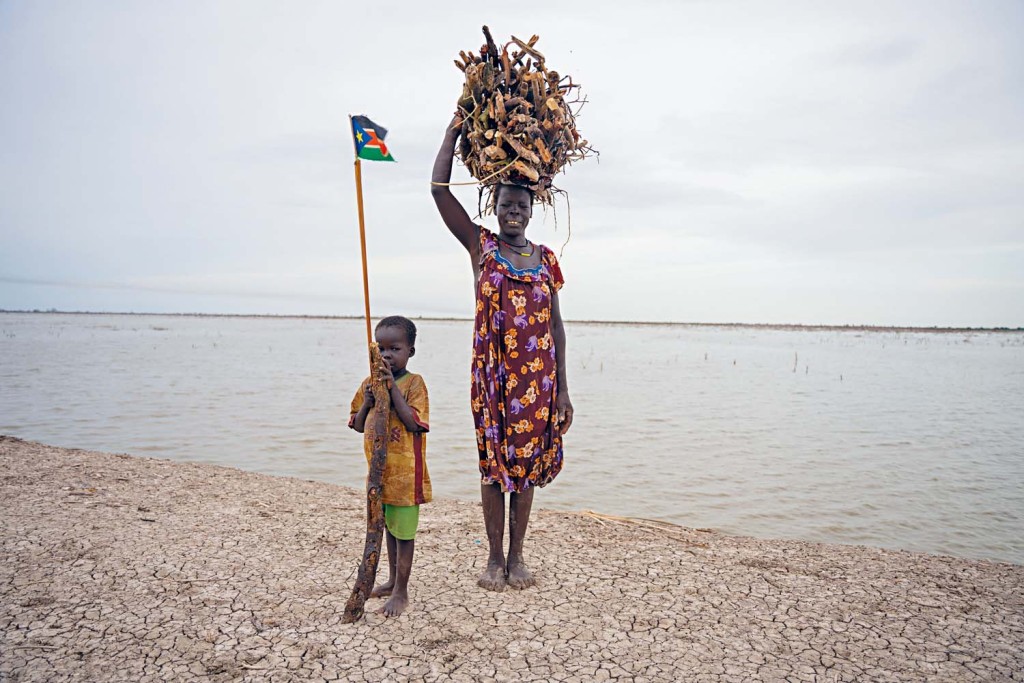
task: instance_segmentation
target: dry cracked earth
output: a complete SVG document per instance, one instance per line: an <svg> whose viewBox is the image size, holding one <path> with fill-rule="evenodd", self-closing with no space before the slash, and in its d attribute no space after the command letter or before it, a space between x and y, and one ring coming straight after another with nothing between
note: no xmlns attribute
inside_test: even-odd
<svg viewBox="0 0 1024 683"><path fill-rule="evenodd" d="M0 439L0 681L312 681L1024 681L1024 567L878 549L732 537L676 527L660 528L591 515L537 510L527 548L540 584L524 591L484 592L474 584L487 559L479 505L444 500L424 506L411 587L412 608L395 620L372 613L356 624L342 624L341 615L361 553L364 528L364 494L329 484L265 476L226 468L58 448L4 437Z"/></svg>

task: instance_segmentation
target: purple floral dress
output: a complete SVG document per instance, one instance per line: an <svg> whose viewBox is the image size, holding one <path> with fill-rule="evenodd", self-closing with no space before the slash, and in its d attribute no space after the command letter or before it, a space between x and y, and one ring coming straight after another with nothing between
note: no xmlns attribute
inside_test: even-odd
<svg viewBox="0 0 1024 683"><path fill-rule="evenodd" d="M562 438L556 423L557 368L555 346L551 328L552 297L564 284L556 256L543 245L540 265L533 269L519 270L500 254L495 234L480 226L480 274L476 289L476 308L474 329L471 396L482 484L498 483L505 492L522 492L532 486L543 487L556 477L563 465Z"/></svg>

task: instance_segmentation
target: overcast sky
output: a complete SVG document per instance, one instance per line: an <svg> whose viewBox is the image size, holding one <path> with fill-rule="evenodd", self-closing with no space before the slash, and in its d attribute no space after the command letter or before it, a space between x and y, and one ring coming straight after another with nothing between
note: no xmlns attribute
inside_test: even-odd
<svg viewBox="0 0 1024 683"><path fill-rule="evenodd" d="M461 74L451 62L460 49L478 50L485 22L498 40L538 34L550 68L573 76L589 98L577 125L602 156L573 166L555 181L570 197L572 238L564 250L562 308L568 319L972 326L1024 326L1024 2L691 2L461 3L311 2L20 2L0 0L0 308L172 312L361 314L362 290L348 114L363 113L391 130L387 141L398 163L363 163L372 306L376 314L470 316L473 300L468 258L436 214L429 192L430 165L461 89ZM558 249L569 235L570 207L563 201L531 223L530 236ZM457 194L476 210L476 191L465 186ZM472 180L459 166L454 181Z"/></svg>

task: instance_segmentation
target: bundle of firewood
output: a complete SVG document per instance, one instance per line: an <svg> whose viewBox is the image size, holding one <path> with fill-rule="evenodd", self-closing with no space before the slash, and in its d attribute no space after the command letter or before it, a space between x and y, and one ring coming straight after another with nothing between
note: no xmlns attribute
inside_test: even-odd
<svg viewBox="0 0 1024 683"><path fill-rule="evenodd" d="M525 42L514 37L500 49L494 43L488 28L483 26L486 44L481 46L479 55L460 51L461 60L455 60L456 65L465 75L464 91L458 101L458 111L462 118L461 144L457 152L461 161L482 186L492 190L499 183L528 187L540 203L550 204L552 200L552 179L567 165L596 153L576 130L575 115L584 102L570 76L561 77L557 72L546 68L544 56L535 47L539 38L535 35Z"/></svg>

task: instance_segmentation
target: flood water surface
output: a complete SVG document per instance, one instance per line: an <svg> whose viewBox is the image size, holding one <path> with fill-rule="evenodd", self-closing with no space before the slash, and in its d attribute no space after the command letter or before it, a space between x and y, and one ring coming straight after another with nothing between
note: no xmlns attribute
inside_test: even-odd
<svg viewBox="0 0 1024 683"><path fill-rule="evenodd" d="M1011 332L902 332L667 325L567 323L569 386L577 416L566 441L566 466L555 482L537 494L536 506L658 519L737 534L880 546L1024 563L1024 334ZM349 401L366 372L365 322L345 319L38 314L0 313L0 432L56 445L214 463L243 469L362 487L366 471L360 435L346 429ZM469 360L471 323L467 321L417 321L420 333L409 369L423 375L431 393L431 425L427 454L435 496L479 499L476 451L469 408Z"/></svg>

